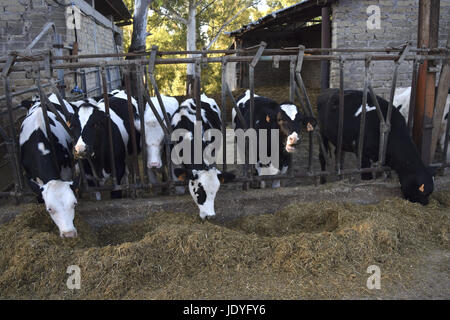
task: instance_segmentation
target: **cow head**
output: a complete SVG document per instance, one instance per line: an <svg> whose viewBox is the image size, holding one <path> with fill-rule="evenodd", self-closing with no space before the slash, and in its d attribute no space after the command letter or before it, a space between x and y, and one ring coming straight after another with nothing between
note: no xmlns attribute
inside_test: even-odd
<svg viewBox="0 0 450 320"><path fill-rule="evenodd" d="M423 205L427 205L429 202L429 197L434 189L434 179L433 175L435 174L434 169L430 168L424 168L426 169L418 173L410 173L406 175L400 175L399 177L401 188L403 194L406 199L412 202L417 202Z"/></svg>
<svg viewBox="0 0 450 320"><path fill-rule="evenodd" d="M94 150L98 150L106 142L103 141L104 133L107 129L107 114L96 106L94 100L89 99L78 105L78 109L77 109L70 125L76 142L73 152L75 158L82 159L88 156L90 157L94 156Z"/></svg>
<svg viewBox="0 0 450 320"><path fill-rule="evenodd" d="M317 122L313 117L307 117L303 116L301 112L299 112L294 104L288 102L280 104L280 109L277 114L277 124L279 128L280 132L280 136L284 139L285 150L290 153L295 152L295 146L300 143L301 139L301 130L302 126L305 126L307 131L313 131L315 126Z"/></svg>
<svg viewBox="0 0 450 320"><path fill-rule="evenodd" d="M37 181L32 180L36 185L41 193L46 206L46 209L52 219L59 229L61 237L77 237L77 231L73 223L77 201L74 192L76 187L72 181L51 180L45 184L38 178Z"/></svg>
<svg viewBox="0 0 450 320"><path fill-rule="evenodd" d="M189 180L189 189L192 197L200 210L200 216L203 220L206 217L215 216L214 203L215 197L221 183L225 183L231 181L235 178L234 174L226 172L220 172L215 166L201 170L195 170L184 168L178 168L174 169L175 176L182 181Z"/></svg>
<svg viewBox="0 0 450 320"><path fill-rule="evenodd" d="M157 169L161 168L163 163L161 155L164 142L164 132L163 130L150 108L147 108L144 116L145 122L145 135L147 155L147 168L151 169L155 168Z"/></svg>

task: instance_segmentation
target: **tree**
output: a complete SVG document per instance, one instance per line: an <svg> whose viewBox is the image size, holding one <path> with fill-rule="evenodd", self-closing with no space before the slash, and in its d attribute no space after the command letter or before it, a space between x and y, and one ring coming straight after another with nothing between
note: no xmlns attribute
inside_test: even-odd
<svg viewBox="0 0 450 320"><path fill-rule="evenodd" d="M207 0L155 0L151 7L159 16L174 22L186 29L186 51L193 51L198 50L197 44L202 27L208 26L209 22L201 17L215 15L211 10L221 6L225 3L228 5L227 15L222 16L222 23L215 35L210 40L208 45L206 45L206 49L210 49L213 44L217 41L224 28L229 25L242 13L251 6L260 2L262 0L241 0L229 1ZM192 96L193 92L193 87L195 76L195 64L188 64L186 72L186 94ZM195 57L195 54L189 54L188 57Z"/></svg>

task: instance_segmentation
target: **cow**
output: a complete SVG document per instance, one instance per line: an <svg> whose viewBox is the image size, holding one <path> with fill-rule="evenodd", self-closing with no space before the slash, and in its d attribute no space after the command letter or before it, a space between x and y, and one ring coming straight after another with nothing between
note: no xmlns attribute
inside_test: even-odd
<svg viewBox="0 0 450 320"><path fill-rule="evenodd" d="M110 151L111 149L108 130L108 118L105 108L105 103L103 99L98 102L91 98L74 103L78 107L70 127L74 133L76 143L73 149L74 157L82 160L84 169L89 186L95 186L95 176L98 177L100 185L103 185L112 174L112 165ZM116 171L116 181L120 184L123 178L127 179L126 157L134 152L131 139L132 129L136 137L137 152L140 152L140 129L139 112L137 106L136 100L132 97L133 115L133 124L130 124L127 96L123 90L115 90L109 94L109 100L112 137L112 141L114 153L113 157ZM121 198L122 194L121 190L114 190L110 193L112 198ZM100 198L100 193L96 194L98 201Z"/></svg>
<svg viewBox="0 0 450 320"><path fill-rule="evenodd" d="M401 187L402 195L411 202L418 202L424 205L428 204L430 196L434 188L434 179L432 169L425 166L421 159L417 149L410 136L404 119L397 109L392 108L391 126L387 146L385 164L390 167L397 173ZM359 90L344 90L344 117L342 151L357 153L359 141L360 119L363 108L362 104L363 92ZM335 146L337 145L339 110L339 89L327 89L318 96L317 101L320 129L326 151L329 152L329 141ZM375 105L370 95L367 97L366 118L362 156L362 168L369 168L372 162L378 161L380 124ZM384 99L376 97L385 118L389 103ZM320 150L319 155L322 171L326 170L325 154ZM366 173L362 175L362 179L372 179L372 173Z"/></svg>
<svg viewBox="0 0 450 320"><path fill-rule="evenodd" d="M155 115L147 102L144 115L145 131L145 142L147 154L147 167L149 170L150 183L156 183L156 171L162 169L165 163L162 156L163 153L164 139L165 134ZM166 111L170 120L178 108L180 103L174 98L161 95L162 100ZM158 112L159 117L163 120L165 125L166 125L162 111L157 98L151 96L151 100Z"/></svg>
<svg viewBox="0 0 450 320"><path fill-rule="evenodd" d="M408 122L410 103L411 87L399 87L401 88L396 88L394 96L393 105L396 106L407 122ZM439 141L442 151L444 149L447 121L449 113L450 105L450 88L448 93L445 105L444 110L441 126L439 129ZM450 161L450 148L448 148L446 158L448 163Z"/></svg>
<svg viewBox="0 0 450 320"><path fill-rule="evenodd" d="M57 119L55 114L49 110L47 112L49 120L50 134L46 130L43 111L39 99L31 106L27 101L21 105L29 109L21 126L19 138L21 164L24 168L27 181L31 189L37 196L39 202L44 202L48 213L58 228L61 237L77 237L77 231L73 223L77 201L74 191L77 185L72 181L72 160L71 155L72 141L69 134ZM64 121L67 121L56 96L52 94L48 98ZM69 115L74 113L73 107L64 100Z"/></svg>
<svg viewBox="0 0 450 320"><path fill-rule="evenodd" d="M279 139L278 150L273 151L279 153L279 163L276 167L272 163L266 164L262 164L259 160L255 166L258 176L284 174L288 171L288 165L291 159L292 155L296 150L296 146L301 142L301 130L304 125L307 131L313 131L317 122L314 118L305 116L300 112L295 104L291 102L285 102L280 104L266 97L254 95L254 101L255 105L254 112L254 120L253 127L256 131L259 147L259 141L260 137L259 130L264 129L268 130L267 141L267 153L270 154L272 149L270 136L271 130L278 130L279 134ZM237 101L237 108L239 108L245 120L245 125L242 124L239 118L236 118L236 111L232 115L233 128L238 129L244 129L245 126L250 127L250 92L248 89L245 94L239 97ZM276 188L280 187L280 181L275 179L272 183L272 188ZM264 182L262 182L260 187L264 187Z"/></svg>
<svg viewBox="0 0 450 320"><path fill-rule="evenodd" d="M203 219L215 216L214 200L221 183L227 183L235 178L234 174L220 171L215 167L214 163L210 163L202 157L202 162L196 165L194 161L194 152L192 152L192 156L189 163L182 163L181 166L173 169L173 177L182 181L188 181L189 190L194 201L197 205L199 209L199 215ZM183 129L185 133L177 142L181 142L184 138L191 141L192 150L194 150L194 127L196 120L196 102L192 99L186 99L179 107L174 114L171 121L173 132ZM202 131L202 152L212 142L203 134L209 129L221 129L221 119L220 110L214 99L208 98L205 94L201 94L201 101ZM185 191L183 187L177 189L179 194Z"/></svg>

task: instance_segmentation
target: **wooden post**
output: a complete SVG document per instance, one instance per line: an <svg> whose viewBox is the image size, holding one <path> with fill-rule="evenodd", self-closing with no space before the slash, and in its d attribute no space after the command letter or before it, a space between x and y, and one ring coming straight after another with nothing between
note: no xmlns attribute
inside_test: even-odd
<svg viewBox="0 0 450 320"><path fill-rule="evenodd" d="M441 128L442 119L444 115L444 110L449 89L450 83L450 62L447 60L445 60L442 65L438 86L436 94L436 102L434 114L433 125L434 130L432 134L431 151L431 159L433 159L435 154L436 148L441 132L444 132L445 126ZM448 35L446 47L450 50L450 32Z"/></svg>
<svg viewBox="0 0 450 320"><path fill-rule="evenodd" d="M321 48L331 48L330 38L331 40L330 33L330 10L329 6L326 6L321 9L322 18L321 31ZM321 60L321 90L323 91L329 87L329 60ZM330 53L324 51L322 54L326 55Z"/></svg>
<svg viewBox="0 0 450 320"><path fill-rule="evenodd" d="M429 72L429 68L433 66L430 61L426 60L419 68L417 85L416 106L414 116L413 138L420 151L422 159L428 165L431 160L431 138L435 97L435 82L436 76L434 72ZM421 0L419 3L418 42L418 48L436 48L438 44L439 12L440 0Z"/></svg>

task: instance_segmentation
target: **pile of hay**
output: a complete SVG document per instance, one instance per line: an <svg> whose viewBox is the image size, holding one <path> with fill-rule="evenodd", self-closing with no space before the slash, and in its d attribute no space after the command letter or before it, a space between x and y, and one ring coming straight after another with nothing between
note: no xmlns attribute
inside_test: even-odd
<svg viewBox="0 0 450 320"><path fill-rule="evenodd" d="M196 216L163 212L152 213L143 221L129 225L114 225L94 231L78 216L75 222L80 236L76 239L60 239L56 228L40 205L27 205L20 216L0 227L0 298L59 298L63 299L118 298L168 299L225 298L258 298L265 299L332 298L371 295L365 287L368 266L374 264L381 267L383 281L398 281L401 273L402 284L409 280L404 263L412 263L417 255L428 248L449 248L448 240L450 207L450 194L442 192L434 195L429 206L425 207L398 199L384 201L376 205L339 204L327 202L293 204L272 215L250 216L221 225L207 221L203 222ZM81 290L69 290L66 285L67 277L66 270L69 265L78 265L81 270Z"/></svg>

